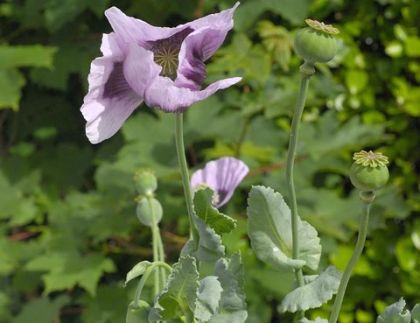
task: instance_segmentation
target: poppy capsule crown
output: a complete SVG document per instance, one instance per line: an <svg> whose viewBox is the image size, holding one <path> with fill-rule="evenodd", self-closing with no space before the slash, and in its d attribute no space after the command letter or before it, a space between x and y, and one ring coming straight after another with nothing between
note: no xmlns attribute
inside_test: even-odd
<svg viewBox="0 0 420 323"><path fill-rule="evenodd" d="M331 60L335 55L337 51L337 42L333 35L337 34L340 32L334 27L315 20L307 19L304 22L309 26L298 31L295 37L294 44L294 48L297 54L309 63L325 63Z"/></svg>
<svg viewBox="0 0 420 323"><path fill-rule="evenodd" d="M387 166L389 162L387 157L378 152L376 153L372 151L367 152L363 150L353 155L354 162L351 167L350 172L350 178L352 183L355 187L363 192L371 192L380 189L387 184L389 177L389 172Z"/></svg>

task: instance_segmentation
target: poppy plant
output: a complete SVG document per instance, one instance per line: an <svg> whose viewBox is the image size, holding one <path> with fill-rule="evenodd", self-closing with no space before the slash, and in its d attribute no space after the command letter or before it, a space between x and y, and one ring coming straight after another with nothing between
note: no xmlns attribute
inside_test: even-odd
<svg viewBox="0 0 420 323"><path fill-rule="evenodd" d="M218 208L222 206L228 202L232 196L236 188L249 172L247 165L240 160L232 157L224 157L217 160L208 162L203 169L198 170L191 176L191 186L194 190L202 186L209 186L215 193L214 206Z"/></svg>
<svg viewBox="0 0 420 323"><path fill-rule="evenodd" d="M233 26L233 14L239 3L230 9L213 14L173 28L153 26L143 21L127 16L115 6L106 10L105 14L114 31L103 35L101 47L102 56L93 60L88 78L89 90L80 111L86 120L86 134L91 143L98 143L113 136L136 108L143 102L150 107L155 107L167 112L182 112L194 103L205 99L217 91L231 86L240 81L240 77L229 78L217 81L202 89L206 75L205 63L222 44L228 32Z"/></svg>

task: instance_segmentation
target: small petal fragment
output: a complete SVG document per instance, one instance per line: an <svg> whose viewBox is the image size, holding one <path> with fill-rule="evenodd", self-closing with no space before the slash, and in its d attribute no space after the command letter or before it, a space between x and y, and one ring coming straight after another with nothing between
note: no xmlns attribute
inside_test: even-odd
<svg viewBox="0 0 420 323"><path fill-rule="evenodd" d="M233 193L236 188L249 172L249 168L241 160L231 157L224 157L206 164L204 168L196 171L192 176L191 181L191 186L193 189L198 187L201 185L206 185L215 191L218 198L215 204L216 207L221 207L229 201L233 194Z"/></svg>

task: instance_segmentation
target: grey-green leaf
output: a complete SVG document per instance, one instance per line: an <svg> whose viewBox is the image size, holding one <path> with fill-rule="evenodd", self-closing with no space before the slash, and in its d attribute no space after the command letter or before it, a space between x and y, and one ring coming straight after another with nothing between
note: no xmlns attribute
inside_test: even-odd
<svg viewBox="0 0 420 323"><path fill-rule="evenodd" d="M206 225L204 221L199 218L194 218L196 225L199 234L198 241L191 240L187 242L181 252L181 256L190 255L196 257L199 261L210 262L208 263L214 262L225 255L225 247L223 246L221 237L211 228L207 225Z"/></svg>
<svg viewBox="0 0 420 323"><path fill-rule="evenodd" d="M416 304L413 308L411 313L413 322L416 323L420 323L420 304Z"/></svg>
<svg viewBox="0 0 420 323"><path fill-rule="evenodd" d="M219 280L223 289L218 313L209 321L212 323L244 323L247 318L247 307L243 285L244 284L243 271L240 253L234 255L229 259L222 258L217 261L215 268L215 273Z"/></svg>
<svg viewBox="0 0 420 323"><path fill-rule="evenodd" d="M382 314L378 317L376 322L379 323L409 323L411 320L411 315L409 310L405 309L406 303L405 301L402 297L398 302L394 303L387 307L386 308Z"/></svg>
<svg viewBox="0 0 420 323"><path fill-rule="evenodd" d="M194 311L197 297L197 293L199 285L198 278L199 280L199 274L197 270L195 258L188 256L184 257L181 257L179 261L174 265L171 274L169 275L166 287L158 297L158 302L162 309L160 313L163 320L174 319L183 315L185 310Z"/></svg>
<svg viewBox="0 0 420 323"><path fill-rule="evenodd" d="M338 289L341 277L341 273L333 266L329 266L328 268L309 284L297 288L285 296L279 308L279 312L296 312L301 310L305 311L309 309L316 308L329 301L337 291Z"/></svg>
<svg viewBox="0 0 420 323"><path fill-rule="evenodd" d="M306 318L304 318L297 323L328 323L328 320L320 318L316 318L315 320L310 320Z"/></svg>
<svg viewBox="0 0 420 323"><path fill-rule="evenodd" d="M212 204L212 200L214 192L209 188L201 188L196 191L194 195L194 208L197 215L200 218L218 234L222 234L231 232L236 226L236 221L228 216L222 213L216 208Z"/></svg>
<svg viewBox="0 0 420 323"><path fill-rule="evenodd" d="M142 261L138 263L127 273L125 283L126 286L128 282L144 274L144 273L152 264L151 262L147 261Z"/></svg>
<svg viewBox="0 0 420 323"><path fill-rule="evenodd" d="M194 313L195 318L202 322L207 322L216 314L219 307L221 296L223 290L219 281L216 276L208 276L200 281L200 283L196 305Z"/></svg>
<svg viewBox="0 0 420 323"><path fill-rule="evenodd" d="M253 186L249 194L247 211L248 217L248 234L251 240L252 247L259 259L265 262L269 263L277 268L299 268L306 266L313 270L317 270L321 254L321 249L320 240L316 230L307 221L301 221L298 217L299 255L299 259L292 259L291 213L281 194L275 192L270 188L262 186Z"/></svg>

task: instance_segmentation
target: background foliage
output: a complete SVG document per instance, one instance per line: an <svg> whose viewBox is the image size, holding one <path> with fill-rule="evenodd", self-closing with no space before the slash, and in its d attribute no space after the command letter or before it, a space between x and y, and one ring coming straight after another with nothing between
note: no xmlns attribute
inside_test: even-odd
<svg viewBox="0 0 420 323"><path fill-rule="evenodd" d="M207 160L226 155L240 156L250 167L252 171L225 211L239 221L238 229L224 237L229 254L241 249L245 264L245 277L251 323L289 321L280 317L276 309L279 301L290 288L291 277L257 261L246 237L245 198L252 184L268 185L285 194L284 166L289 124L297 88L298 59L291 53L291 38L307 16L336 24L341 30L339 56L327 66L321 65L311 83L311 90L302 128L296 178L301 215L321 232L324 268L331 263L342 269L351 254L359 212L359 202L347 178L352 152L364 148L379 148L391 158L392 182L380 194L375 205L366 251L358 265L345 301L341 322L373 322L377 312L404 295L410 308L420 301L420 196L419 192L420 154L419 144L420 126L420 34L418 22L420 2L415 0L246 0L238 8L234 31L208 67L209 82L224 75L243 76L243 83L190 108L187 115L186 136L190 166L199 167ZM151 257L150 232L136 220L132 174L140 167L153 168L160 181L158 197L164 205L163 236L169 260L175 260L187 236L187 220L175 155L173 132L174 116L158 113L142 106L115 137L97 146L90 145L84 135L84 121L79 111L87 85L86 80L90 62L99 52L101 33L111 31L102 11L115 4L128 14L158 25L175 25L201 15L231 6L233 1L207 0L162 1L146 0L3 0L0 6L0 322L22 323L31 322L123 322L128 301L135 286L122 287L126 272L137 262ZM327 306L311 314L325 316Z"/></svg>

